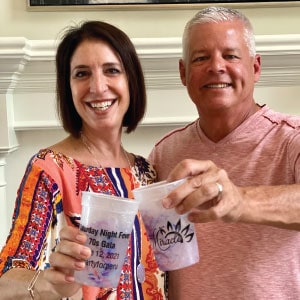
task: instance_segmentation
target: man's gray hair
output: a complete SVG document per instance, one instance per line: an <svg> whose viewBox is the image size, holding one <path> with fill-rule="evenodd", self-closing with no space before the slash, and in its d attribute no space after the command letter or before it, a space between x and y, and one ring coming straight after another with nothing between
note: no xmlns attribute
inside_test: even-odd
<svg viewBox="0 0 300 300"><path fill-rule="evenodd" d="M234 9L222 7L208 7L200 11L186 24L183 35L182 39L182 43L183 59L186 60L187 56L188 49L189 35L190 30L193 26L197 24L212 23L218 23L237 20L242 22L244 25L244 35L245 41L249 49L250 56L254 57L256 53L255 38L252 25L248 18L244 15L238 11Z"/></svg>

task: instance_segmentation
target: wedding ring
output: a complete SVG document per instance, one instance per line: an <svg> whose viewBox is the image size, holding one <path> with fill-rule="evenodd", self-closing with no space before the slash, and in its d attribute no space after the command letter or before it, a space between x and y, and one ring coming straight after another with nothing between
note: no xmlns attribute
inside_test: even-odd
<svg viewBox="0 0 300 300"><path fill-rule="evenodd" d="M217 201L219 202L221 198L223 190L223 187L220 183L216 182L217 187L218 189L218 193L216 197L217 197Z"/></svg>

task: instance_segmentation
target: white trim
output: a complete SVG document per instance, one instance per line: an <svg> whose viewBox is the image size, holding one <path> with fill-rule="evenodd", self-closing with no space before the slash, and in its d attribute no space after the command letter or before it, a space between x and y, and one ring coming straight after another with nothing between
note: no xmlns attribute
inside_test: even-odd
<svg viewBox="0 0 300 300"><path fill-rule="evenodd" d="M30 40L20 37L10 37L6 38L0 38L0 66L2 71L0 75L0 94L12 88L17 93L47 92L52 93L55 88L55 47L56 41L52 40ZM298 85L300 81L300 34L294 34L292 35L264 35L256 36L257 46L257 52L261 54L263 67L259 86L290 85ZM181 56L181 38L177 37L169 38L134 38L132 40L135 45L144 69L147 87L151 89L161 89L180 88L181 84L178 72L178 61Z"/></svg>

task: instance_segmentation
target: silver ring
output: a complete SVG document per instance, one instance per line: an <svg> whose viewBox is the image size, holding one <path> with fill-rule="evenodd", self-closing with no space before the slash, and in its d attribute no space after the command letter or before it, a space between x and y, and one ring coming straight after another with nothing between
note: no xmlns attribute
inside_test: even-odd
<svg viewBox="0 0 300 300"><path fill-rule="evenodd" d="M220 201L221 195L222 197L223 188L222 184L221 184L217 182L216 183L218 190L218 192L217 197L216 195L218 201Z"/></svg>

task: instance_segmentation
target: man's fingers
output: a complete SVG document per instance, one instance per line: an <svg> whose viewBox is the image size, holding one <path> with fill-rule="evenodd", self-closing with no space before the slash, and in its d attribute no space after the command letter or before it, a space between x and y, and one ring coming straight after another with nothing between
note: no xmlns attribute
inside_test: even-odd
<svg viewBox="0 0 300 300"><path fill-rule="evenodd" d="M189 211L194 208L204 209L211 208L213 202L219 194L219 189L215 182L202 183L202 179L197 176L190 178L185 182L173 191L165 198L163 199L163 203L164 207L169 208L173 208L175 207L178 213L183 214Z"/></svg>
<svg viewBox="0 0 300 300"><path fill-rule="evenodd" d="M202 161L190 159L186 159L184 160L183 160L175 166L175 167L170 173L167 179L167 181L173 181L184 178L201 174L201 173L206 172L211 168L215 166L213 162L208 160L204 160Z"/></svg>

